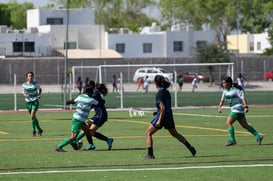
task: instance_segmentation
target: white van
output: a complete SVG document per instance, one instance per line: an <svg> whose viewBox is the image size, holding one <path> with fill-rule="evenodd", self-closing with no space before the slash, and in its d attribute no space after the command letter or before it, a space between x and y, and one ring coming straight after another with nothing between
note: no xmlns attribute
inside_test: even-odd
<svg viewBox="0 0 273 181"><path fill-rule="evenodd" d="M147 76L148 76L148 80L151 82L154 82L154 79L156 75L161 75L168 79L171 82L173 78L173 73L170 72L162 68L151 67L147 67L145 68L141 68L137 69L134 75L133 79L136 83L140 78L144 78L143 79Z"/></svg>

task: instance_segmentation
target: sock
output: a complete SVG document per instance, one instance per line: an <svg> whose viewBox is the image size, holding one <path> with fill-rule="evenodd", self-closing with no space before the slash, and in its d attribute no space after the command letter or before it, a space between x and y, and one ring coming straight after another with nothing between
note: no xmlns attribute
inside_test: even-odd
<svg viewBox="0 0 273 181"><path fill-rule="evenodd" d="M35 124L35 120L32 120L31 125L32 123L32 129L34 132L36 127Z"/></svg>
<svg viewBox="0 0 273 181"><path fill-rule="evenodd" d="M189 149L192 147L188 141L187 141L183 144Z"/></svg>
<svg viewBox="0 0 273 181"><path fill-rule="evenodd" d="M74 142L76 143L77 142L82 139L85 135L85 133L81 132L77 135L77 137Z"/></svg>
<svg viewBox="0 0 273 181"><path fill-rule="evenodd" d="M36 118L36 120L33 120L35 125L39 131L40 129L41 131L41 128L39 124L39 122Z"/></svg>
<svg viewBox="0 0 273 181"><path fill-rule="evenodd" d="M149 147L147 148L148 150L148 155L153 155L153 147Z"/></svg>
<svg viewBox="0 0 273 181"><path fill-rule="evenodd" d="M234 128L233 127L229 127L228 130L230 138L230 141L232 141L236 142L235 137Z"/></svg>
<svg viewBox="0 0 273 181"><path fill-rule="evenodd" d="M248 125L248 127L246 129L251 133L258 139L260 135L251 125Z"/></svg>
<svg viewBox="0 0 273 181"><path fill-rule="evenodd" d="M108 138L100 133L99 132L95 132L94 136L99 139L105 141L107 141Z"/></svg>
<svg viewBox="0 0 273 181"><path fill-rule="evenodd" d="M59 148L62 148L67 145L70 144L70 139L65 139L65 140L61 142L61 143L57 145Z"/></svg>
<svg viewBox="0 0 273 181"><path fill-rule="evenodd" d="M86 133L86 137L87 139L89 144L93 144L93 140L91 135L87 134Z"/></svg>

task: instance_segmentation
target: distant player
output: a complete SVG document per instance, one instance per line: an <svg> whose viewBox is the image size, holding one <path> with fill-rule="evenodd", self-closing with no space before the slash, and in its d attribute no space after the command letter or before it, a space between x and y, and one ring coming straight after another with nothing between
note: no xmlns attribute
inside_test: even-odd
<svg viewBox="0 0 273 181"><path fill-rule="evenodd" d="M26 107L32 121L32 136L36 136L36 128L38 131L38 135L41 136L43 132L43 130L40 126L39 122L36 116L36 112L38 111L39 105L39 99L41 98L42 90L39 84L39 83L34 81L34 73L32 72L28 72L27 71L26 76L27 81L22 84L22 92L25 98Z"/></svg>
<svg viewBox="0 0 273 181"><path fill-rule="evenodd" d="M245 100L243 89L237 84L233 84L231 77L225 77L222 81L223 88L224 88L220 102L218 108L218 112L221 113L222 111L221 109L224 104L225 100L229 103L231 110L231 112L226 121L226 125L229 133L230 138L229 139L225 146L231 146L236 144L236 141L234 131L233 123L237 120L241 125L244 128L254 135L256 138L257 143L259 146L262 142L263 138L252 126L248 124L244 114L248 112L248 108L246 98Z"/></svg>

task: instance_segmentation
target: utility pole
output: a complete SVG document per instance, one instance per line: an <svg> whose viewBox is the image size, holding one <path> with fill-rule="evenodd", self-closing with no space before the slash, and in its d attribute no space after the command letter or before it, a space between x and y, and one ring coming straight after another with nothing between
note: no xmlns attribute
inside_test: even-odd
<svg viewBox="0 0 273 181"><path fill-rule="evenodd" d="M65 49L64 66L64 86L63 88L64 92L63 97L64 95L64 109L66 109L67 95L67 67L68 51L68 34L69 30L68 32L69 18L69 10L70 0L67 0L67 4L66 15L67 18L66 23L66 32Z"/></svg>

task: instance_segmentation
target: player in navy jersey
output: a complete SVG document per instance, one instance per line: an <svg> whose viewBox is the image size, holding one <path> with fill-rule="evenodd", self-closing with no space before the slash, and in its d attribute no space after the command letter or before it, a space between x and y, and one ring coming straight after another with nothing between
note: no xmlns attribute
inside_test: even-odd
<svg viewBox="0 0 273 181"><path fill-rule="evenodd" d="M101 97L103 96L101 95L106 96L108 92L108 90L105 84L101 83L102 84L96 83L92 80L91 79L88 83L88 84L92 89L93 92L91 97L98 101L97 105L92 106L93 109L94 107L95 114L92 118L88 119L87 123L88 125L90 134L86 134L86 138L87 138L89 144L85 150L94 150L95 148L92 137L93 136L97 138L106 142L108 146L108 150L111 150L114 139L112 138L107 137L104 135L96 131L103 125L108 119L108 115L107 111L105 107L105 100ZM72 145L74 149L78 149L76 144L80 139L84 137L85 133L81 132L78 136L74 143Z"/></svg>
<svg viewBox="0 0 273 181"><path fill-rule="evenodd" d="M223 88L224 88L220 102L218 108L218 112L221 113L222 111L222 107L226 101L227 103L228 101L231 111L231 112L226 121L226 125L229 133L230 138L229 139L225 146L231 146L236 144L236 142L233 124L237 119L240 124L240 125L251 133L256 137L257 144L259 145L262 143L263 137L250 125L247 122L247 121L244 114L248 112L248 109L247 102L244 96L244 92L242 87L237 84L234 84L231 78L232 77L224 77L222 81Z"/></svg>
<svg viewBox="0 0 273 181"><path fill-rule="evenodd" d="M39 105L39 100L41 97L42 90L39 84L39 83L34 81L34 73L32 72L28 72L27 71L26 76L27 81L22 84L22 92L25 98L26 107L28 112L29 112L31 120L32 120L32 135L35 136L36 136L36 127L38 131L38 135L42 136L43 130L40 126L39 122L36 116L36 112L38 111Z"/></svg>
<svg viewBox="0 0 273 181"><path fill-rule="evenodd" d="M153 151L153 142L152 135L162 128L163 127L168 130L171 135L186 146L194 157L196 153L196 152L195 148L185 139L185 137L178 133L175 127L171 105L171 97L170 92L166 89L170 86L170 82L166 80L163 76L159 75L157 75L154 80L155 84L155 85L158 90L156 94L156 102L157 112L152 113L155 115L155 116L151 123L148 127L146 131L146 138L147 150L148 152L144 159L154 159L155 157Z"/></svg>
<svg viewBox="0 0 273 181"><path fill-rule="evenodd" d="M88 130L85 120L87 119L92 106L98 104L98 101L93 98L92 97L93 90L92 88L87 86L84 90L84 93L79 95L76 99L73 99L74 103L76 103L76 109L74 113L73 114L72 120L71 137L62 141L62 142L58 144L55 150L58 152L64 152L66 151L62 148L65 146L72 143L77 137L81 131L82 130ZM86 133L89 134L89 133L90 132Z"/></svg>

